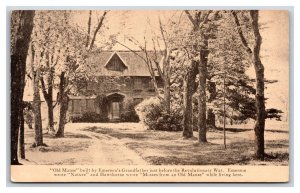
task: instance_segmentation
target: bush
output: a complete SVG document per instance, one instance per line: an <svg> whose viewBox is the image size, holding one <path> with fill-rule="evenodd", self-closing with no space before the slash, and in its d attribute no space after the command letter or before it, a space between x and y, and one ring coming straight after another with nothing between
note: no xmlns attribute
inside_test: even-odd
<svg viewBox="0 0 300 193"><path fill-rule="evenodd" d="M138 115L136 114L135 107L137 104L132 101L128 101L127 105L124 112L121 113L120 118L122 122L139 122L140 120Z"/></svg>
<svg viewBox="0 0 300 193"><path fill-rule="evenodd" d="M70 118L72 119L72 122L88 122L92 123L103 122L107 122L109 121L108 117L104 116L101 116L100 114L93 112L87 112L82 115L83 116L74 117Z"/></svg>
<svg viewBox="0 0 300 193"><path fill-rule="evenodd" d="M121 113L120 118L122 122L138 122L140 121L138 116L134 110L132 111L126 111Z"/></svg>
<svg viewBox="0 0 300 193"><path fill-rule="evenodd" d="M136 111L142 123L146 126L151 130L175 131L182 131L182 126L181 122L182 120L182 116L177 112L171 112L170 115L165 112L164 109L162 102L156 97L152 97L152 98L147 99L142 102L136 107Z"/></svg>

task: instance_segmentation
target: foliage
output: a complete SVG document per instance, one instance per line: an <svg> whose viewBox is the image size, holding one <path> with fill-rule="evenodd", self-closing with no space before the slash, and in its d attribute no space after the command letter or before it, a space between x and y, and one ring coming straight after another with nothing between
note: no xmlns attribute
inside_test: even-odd
<svg viewBox="0 0 300 193"><path fill-rule="evenodd" d="M281 115L283 112L283 111L273 108L269 108L271 109L266 109L266 118L273 119L278 120L276 121L281 121Z"/></svg>
<svg viewBox="0 0 300 193"><path fill-rule="evenodd" d="M104 95L98 95L95 100L95 105L100 107L102 109L107 105L108 101L107 97L103 94Z"/></svg>
<svg viewBox="0 0 300 193"><path fill-rule="evenodd" d="M65 73L66 83L66 88L65 90L67 94L78 95L81 90L86 87L87 82L93 80L97 66L87 63L91 53L95 51L97 47L92 45L93 49L85 46L87 34L83 27L76 24L73 17L82 12L63 10L65 11L42 10L37 12L34 22L34 27L31 44L34 48L35 56L34 70L38 69L41 71L41 75L46 77L50 75L50 73L54 73L54 89L58 88L59 80L58 78L62 72ZM113 45L113 41L111 38L105 39L106 44L100 47L107 47L107 44ZM32 69L28 69L29 74ZM95 16L101 12L94 15Z"/></svg>
<svg viewBox="0 0 300 193"><path fill-rule="evenodd" d="M250 64L243 49L240 49L240 43L239 41L232 32L232 23L230 15L226 14L226 12L221 12L220 19L217 23L218 27L215 33L215 39L211 39L209 45L210 53L208 62L209 82L213 82L216 86L216 94L214 97L210 97L211 100L209 106L219 116L224 116L224 96L226 108L225 112L227 117L236 118L234 119L243 120L249 118L249 115L255 115L255 105L251 106L255 102L254 97L255 92L254 85L250 78L245 72L249 68ZM234 116L228 114L229 112L234 114Z"/></svg>
<svg viewBox="0 0 300 193"><path fill-rule="evenodd" d="M182 115L181 115L177 112L171 111L170 114L166 113L164 110L164 106L162 101L156 97L152 97L152 98L147 99L142 102L136 107L136 111L142 123L146 126L151 130L175 131L182 131L181 120L182 122Z"/></svg>
<svg viewBox="0 0 300 193"><path fill-rule="evenodd" d="M135 105L136 107L137 103L132 101L128 101L125 108L123 112L121 113L120 118L122 122L138 122L140 121L139 117L136 112L135 109Z"/></svg>
<svg viewBox="0 0 300 193"><path fill-rule="evenodd" d="M209 81L216 83L216 95L214 100L209 104L216 114L223 117L224 97L225 95L225 102L226 108L225 112L226 116L237 121L244 121L249 118L254 119L256 118L255 96L256 92L255 85L255 81L248 75L247 70L250 68L251 64L245 49L241 49L241 41L236 37L235 30L231 28L234 26L232 18L230 14L224 11L220 15L220 20L215 23L218 27L215 33L215 38L210 40L209 47L210 51L208 67L209 77ZM241 21L246 24L242 26L247 29L243 30L249 32L249 22L245 16L241 14ZM252 45L253 37L247 33L244 34ZM274 83L277 81L266 81L269 83ZM270 117L274 118L276 117L272 116Z"/></svg>
<svg viewBox="0 0 300 193"><path fill-rule="evenodd" d="M108 117L104 116L94 112L87 112L82 115L83 116L79 116L73 117L71 118L72 122L87 122L91 123L104 122L108 122Z"/></svg>

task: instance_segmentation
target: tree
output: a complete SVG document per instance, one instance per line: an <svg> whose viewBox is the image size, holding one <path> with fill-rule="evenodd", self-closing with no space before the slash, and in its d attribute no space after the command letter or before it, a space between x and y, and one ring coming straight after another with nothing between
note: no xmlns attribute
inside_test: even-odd
<svg viewBox="0 0 300 193"><path fill-rule="evenodd" d="M34 121L35 141L33 145L33 147L45 145L43 143L43 137L41 111L41 102L39 89L40 73L39 64L40 64L38 60L39 60L36 56L35 49L32 45L31 48L31 58L32 56L31 64L33 80L33 103ZM41 56L40 60L42 60L42 57L44 56Z"/></svg>
<svg viewBox="0 0 300 193"><path fill-rule="evenodd" d="M61 72L60 77L59 92L58 99L60 104L59 119L59 123L57 132L55 136L58 137L64 137L64 129L66 121L66 118L68 106L68 91L66 91L66 86L67 88L68 83L65 76L65 71Z"/></svg>
<svg viewBox="0 0 300 193"><path fill-rule="evenodd" d="M183 138L189 138L193 136L192 113L193 115L192 106L192 97L198 84L196 84L195 80L198 73L198 66L196 60L195 62L193 47L191 47L192 38L191 27L187 22L188 18L182 17L182 11L174 11L166 20L163 25L160 18L158 23L158 27L160 35L156 35L157 32L152 29L158 29L154 26L151 26L152 42L154 53L159 53L161 58L163 58L162 69L160 69L160 66L156 67L158 73L163 80L164 90L164 101L170 105L165 105L167 110L172 106L171 110L176 113L183 114ZM164 49L161 49L161 43ZM169 58L166 61L165 58ZM184 107L182 109L182 103ZM153 56L159 55L157 54Z"/></svg>
<svg viewBox="0 0 300 193"><path fill-rule="evenodd" d="M54 107L55 107L57 103L55 104L53 104L53 100L54 74L54 67L47 66L50 67L50 68L47 77L47 83L45 83L44 78L42 75L40 79L41 84L42 92L47 105L48 111L48 132L53 133L55 132L54 125ZM47 86L49 88L46 88L46 84Z"/></svg>
<svg viewBox="0 0 300 193"><path fill-rule="evenodd" d="M30 128L31 126L31 118L32 120L31 116L32 106L30 102L23 101L22 107L23 109L21 113L22 113L21 117L20 118L20 125L19 148L19 152L21 159L25 159L25 127L24 129L25 122L27 123L29 128L32 129L34 128Z"/></svg>
<svg viewBox="0 0 300 193"><path fill-rule="evenodd" d="M53 112L56 105L58 101L53 105L53 89L63 85L58 86L56 82L56 76L61 81L63 75L56 73L55 69L57 68L59 62L62 58L61 54L64 48L62 44L61 35L58 35L67 30L66 28L70 26L74 29L74 23L71 24L72 11L39 11L35 23L36 23L35 28L36 34L33 39L36 48L36 52L40 55L44 55L40 65L37 69L39 72L41 89L47 105L48 111L48 132L54 133L54 117ZM108 11L104 11L98 22L90 42L92 11L89 12L88 31L86 43L86 48L90 51L95 47L94 44L96 40L96 37L100 29L103 25L104 19ZM84 34L83 30L77 28L78 33ZM57 96L57 100L62 99L62 95Z"/></svg>
<svg viewBox="0 0 300 193"><path fill-rule="evenodd" d="M238 35L240 39L242 44L246 51L250 60L254 66L256 77L256 93L255 97L256 105L256 121L254 129L255 133L255 156L257 159L264 160L265 156L264 147L264 136L265 124L266 112L265 108L264 85L264 67L260 59L260 51L262 40L260 33L259 26L259 10L252 10L248 12L250 17L249 16L252 31L254 39L253 49L251 49L249 44L249 40L247 41L240 23L240 20L236 11L231 12L235 22L237 29Z"/></svg>
<svg viewBox="0 0 300 193"><path fill-rule="evenodd" d="M32 146L38 146L45 145L43 142L43 131L41 113L40 87L42 88L42 92L46 101L48 109L48 131L54 132L53 107L53 95L54 73L54 68L58 61L57 54L61 51L57 49L59 42L59 37L57 34L62 30L61 23L63 19L60 15L60 11L55 12L51 11L37 11L36 16L34 22L34 27L33 31L32 38L30 57L31 60L29 62L31 67L28 73L31 78L33 82L33 107L35 127L35 142ZM45 75L47 82L47 89L44 80Z"/></svg>
<svg viewBox="0 0 300 193"><path fill-rule="evenodd" d="M97 35L98 34L100 29L103 27L106 16L109 11L105 10L105 12L104 10L101 16L98 20L95 31L94 32L91 41L90 38L91 31L92 25L92 10L89 11L88 27L86 39L86 44L85 44L89 51L93 51L92 50L94 47L95 42Z"/></svg>
<svg viewBox="0 0 300 193"><path fill-rule="evenodd" d="M59 33L57 29L54 28L58 26L54 23L56 22L51 22L54 29L45 30L48 34L45 39L44 41L47 42L47 47L50 48L45 54L46 54L46 58L45 65L42 67L41 72L40 82L42 93L47 105L48 111L48 132L53 133L55 133L54 124L54 109L57 104L57 100L55 104L53 104L53 91L55 87L55 68L58 62L58 57L55 57L55 54L60 52L59 48L54 44L57 40L57 36L50 36L55 33L53 32ZM51 31L51 34L49 32Z"/></svg>
<svg viewBox="0 0 300 193"><path fill-rule="evenodd" d="M94 66L87 63L88 58L92 53L95 49L96 46L94 46L96 39L97 35L99 31L104 25L104 20L108 12L109 11L104 11L97 23L96 28L90 42L90 37L92 21L92 11L89 11L88 27L87 34L83 33L78 33L79 29L69 25L68 19L69 16L65 14L65 21L64 25L65 29L62 36L63 38L63 45L68 47L63 52L63 58L65 58L64 62L60 65L59 86L58 101L60 105L59 118L59 123L57 132L55 136L58 137L64 137L64 129L66 122L69 98L68 95L72 93L78 93L80 85L87 80L92 76L94 71ZM85 47L82 46L85 45Z"/></svg>
<svg viewBox="0 0 300 193"><path fill-rule="evenodd" d="M232 32L232 24L230 15L226 14L223 10L220 15L219 21L215 23L218 26L214 34L215 38L210 40L210 46L209 48L210 52L208 64L208 85L209 95L208 100L210 108L208 111L208 120L213 119L209 117L211 111L216 114L223 117L232 117L228 112L238 114L237 118L241 118L245 115L241 107L244 107L253 100L255 91L251 80L247 74L246 76L246 71L250 66L250 64L245 56L244 51L240 49L240 43L239 41ZM227 106L225 112L223 106Z"/></svg>
<svg viewBox="0 0 300 193"><path fill-rule="evenodd" d="M18 157L18 144L19 130L21 121L20 121L22 114L23 109L22 108L24 87L25 85L26 59L30 41L30 37L32 32L33 26L33 20L35 13L34 11L25 11L20 10L18 11L13 11L11 15L11 70L12 68L11 75L11 164L14 165L19 164Z"/></svg>
<svg viewBox="0 0 300 193"><path fill-rule="evenodd" d="M19 135L20 133L19 140L19 152L21 159L25 159L25 149L24 134L25 131L24 126L25 123L24 118L24 110L25 106L23 102L22 107L24 109L22 109L20 117L20 130Z"/></svg>
<svg viewBox="0 0 300 193"><path fill-rule="evenodd" d="M55 107L57 103L53 105L53 90L55 87L55 75L56 77L55 69L60 59L59 55L62 48L60 44L60 38L59 34L66 28L63 25L66 18L64 16L63 11L38 11L35 19L34 34L32 38L33 50L36 57L33 54L33 59L36 60L29 72L33 74L33 79L37 78L36 79L36 92L35 96L39 96L39 89L41 86L41 90L47 105L48 113L48 132L55 133L54 124L54 116L53 112ZM38 77L35 76L38 75Z"/></svg>
<svg viewBox="0 0 300 193"><path fill-rule="evenodd" d="M209 22L212 20L214 20L218 13L218 10L213 13L212 9L207 11L195 11L193 16L191 11L185 11L186 14L193 26L193 30L192 33L197 37L194 42L193 50L197 52L195 56L198 56L198 69L199 73L198 92L198 120L199 142L203 143L207 142L206 134L207 130L206 115L207 108L206 103L207 103L206 96L206 84L208 75L207 72L207 67L209 51L209 40L211 37L210 30L211 32L212 28ZM211 14L213 18L209 18Z"/></svg>
<svg viewBox="0 0 300 193"><path fill-rule="evenodd" d="M162 75L163 73L163 71L160 65L160 63L161 63L157 52L154 52L148 49L147 44L148 46L146 39L143 46L136 40L132 37L128 38L128 40L134 43L134 44L139 47L142 52L142 54L130 48L126 45L118 41L116 42L119 44L123 46L135 54L143 60L146 64L151 77L154 88L157 95L161 100L160 91L158 87L158 80L157 75L155 72L158 65L159 67L159 69L157 69Z"/></svg>
<svg viewBox="0 0 300 193"><path fill-rule="evenodd" d="M209 48L210 52L208 62L208 104L210 107L207 113L207 121L209 121L210 109L217 115L228 118L230 118L231 124L233 124L233 120L238 122L247 120L248 118L256 119L255 99L255 80L249 77L246 72L251 66L251 63L244 49L240 49L240 39L237 39L232 26L236 24L232 20L232 15L227 13L226 11L221 11L219 20L214 22L217 26L215 33L214 31L215 38L211 39ZM275 112L267 116L271 118L279 118L280 110L270 111L271 112ZM276 83L276 80L264 80L266 84ZM226 100L224 104L224 88L225 86L225 98ZM226 107L226 112L223 109L225 103Z"/></svg>
<svg viewBox="0 0 300 193"><path fill-rule="evenodd" d="M193 95L196 91L198 83L197 85L195 81L197 75L199 71L198 69L198 65L196 61L191 61L191 65L188 69L184 79L184 83L183 88L184 86L183 97L183 110L184 108L183 115L183 137L188 138L194 137L193 136Z"/></svg>
<svg viewBox="0 0 300 193"><path fill-rule="evenodd" d="M159 35L156 34L156 32L152 31L151 44L152 42L152 49L149 45L149 42L144 35L144 41L142 44L133 37L130 37L127 39L141 50L143 54L138 53L122 43L118 41L119 44L125 47L134 53L142 59L146 63L154 85L155 90L158 96L165 104L164 109L168 115L170 115L171 109L171 85L174 83L175 79L171 80L171 61L174 60L173 53L177 48L173 46L170 42L169 35L166 28L162 23L160 16L158 20L159 26ZM163 98L160 96L161 92L158 88L159 82L161 82L163 86Z"/></svg>
<svg viewBox="0 0 300 193"><path fill-rule="evenodd" d="M62 53L62 58L65 58L60 65L58 70L59 76L59 85L58 102L60 106L59 115L59 123L57 132L55 136L58 137L64 137L64 129L66 122L69 98L68 96L69 94L77 92L78 88L80 82L87 77L86 73L88 73L86 64L87 52L81 45L85 45L84 36L76 31L73 27L66 24L65 27L69 30L65 30L62 36L62 43L66 48ZM88 72L90 73L94 72L92 71Z"/></svg>

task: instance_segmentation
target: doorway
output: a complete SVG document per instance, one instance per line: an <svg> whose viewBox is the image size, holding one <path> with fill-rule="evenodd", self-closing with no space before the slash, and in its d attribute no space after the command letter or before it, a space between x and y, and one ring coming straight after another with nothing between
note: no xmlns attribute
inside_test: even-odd
<svg viewBox="0 0 300 193"><path fill-rule="evenodd" d="M120 103L118 102L113 102L111 103L112 107L111 105L112 112L111 110L112 118L113 119L119 119L120 117Z"/></svg>

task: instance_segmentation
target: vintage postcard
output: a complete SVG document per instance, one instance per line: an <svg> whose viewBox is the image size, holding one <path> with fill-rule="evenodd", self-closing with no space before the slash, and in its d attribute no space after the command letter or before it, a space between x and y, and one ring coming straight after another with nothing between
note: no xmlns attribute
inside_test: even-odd
<svg viewBox="0 0 300 193"><path fill-rule="evenodd" d="M289 182L289 12L285 10L191 10L14 10L10 12L11 91L11 181L16 182Z"/></svg>

